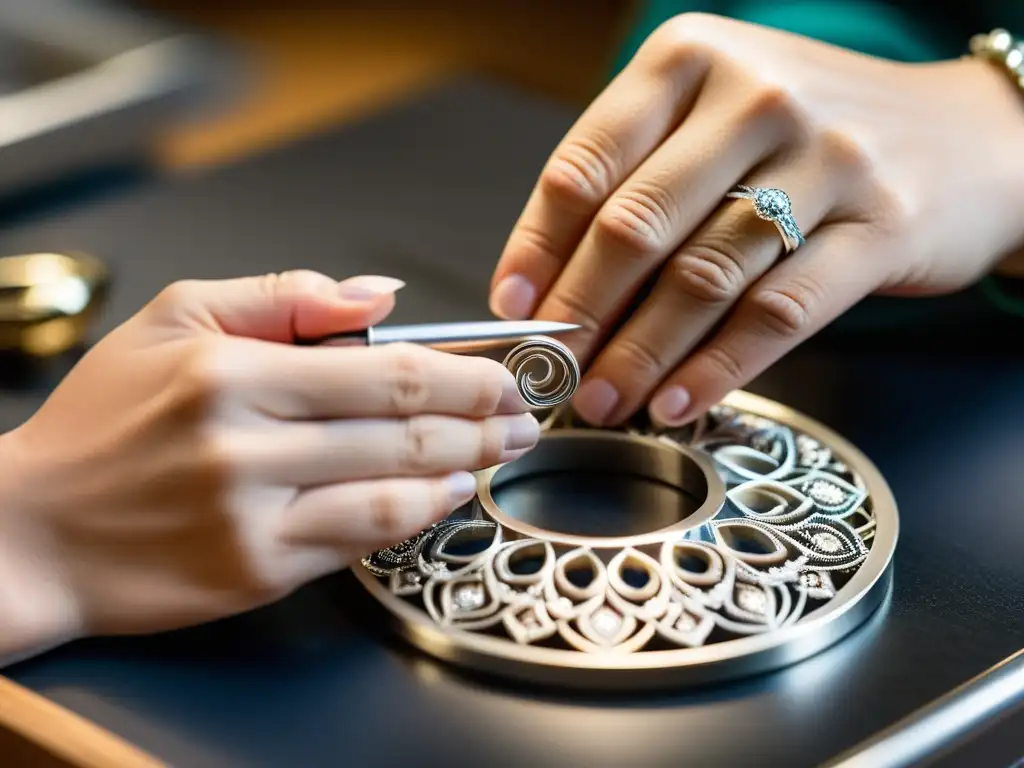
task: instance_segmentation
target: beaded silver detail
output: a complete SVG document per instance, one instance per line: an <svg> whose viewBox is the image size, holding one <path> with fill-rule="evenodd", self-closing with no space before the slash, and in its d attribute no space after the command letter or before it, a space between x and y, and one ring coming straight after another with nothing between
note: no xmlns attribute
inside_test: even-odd
<svg viewBox="0 0 1024 768"><path fill-rule="evenodd" d="M712 521L649 545L599 549L513 535L494 520L453 516L399 546L377 552L362 562L365 568L412 607L422 610L439 629L485 634L521 646L569 649L584 654L612 652L630 654L676 648L688 649L785 629L830 602L869 557L876 521L865 483L817 439L772 420L720 405L687 429L656 431L647 423L632 424L626 431L700 449L710 456L727 487L725 504ZM568 412L555 415L545 429L580 428Z"/></svg>
<svg viewBox="0 0 1024 768"><path fill-rule="evenodd" d="M979 34L972 37L969 44L970 55L979 58L990 61L1002 67L1010 78L1019 88L1024 89L1024 41L1017 39L1006 30L998 28L986 34Z"/></svg>

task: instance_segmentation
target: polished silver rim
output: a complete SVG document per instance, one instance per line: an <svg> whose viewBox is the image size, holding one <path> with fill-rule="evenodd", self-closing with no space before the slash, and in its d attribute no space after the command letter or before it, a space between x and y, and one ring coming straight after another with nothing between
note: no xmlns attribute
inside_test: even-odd
<svg viewBox="0 0 1024 768"><path fill-rule="evenodd" d="M817 422L769 400L738 391L690 430L658 432L639 424L613 431L581 428L565 410L546 420L544 439L530 461L478 472L479 495L470 513L447 520L410 541L374 554L354 570L359 580L390 612L400 633L429 655L470 668L536 682L585 687L652 687L706 682L756 673L796 662L834 643L864 621L886 596L898 533L897 510L889 488L875 467L856 448ZM703 503L677 524L638 536L613 538L573 536L524 524L502 511L494 502L492 487L540 469L564 469L586 461L617 462L693 494L703 488ZM537 567L525 570L516 566L528 561Z"/></svg>

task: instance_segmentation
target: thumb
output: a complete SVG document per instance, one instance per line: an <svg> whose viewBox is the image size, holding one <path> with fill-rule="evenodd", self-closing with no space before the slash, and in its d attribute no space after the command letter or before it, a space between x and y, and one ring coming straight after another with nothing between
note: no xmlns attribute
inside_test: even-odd
<svg viewBox="0 0 1024 768"><path fill-rule="evenodd" d="M224 334L288 343L305 338L316 338L346 331L363 329L380 322L390 314L395 305L394 294L405 282L391 277L366 275L339 281L317 272L298 270L283 273L218 281L186 281L174 298L172 309L178 317Z"/></svg>

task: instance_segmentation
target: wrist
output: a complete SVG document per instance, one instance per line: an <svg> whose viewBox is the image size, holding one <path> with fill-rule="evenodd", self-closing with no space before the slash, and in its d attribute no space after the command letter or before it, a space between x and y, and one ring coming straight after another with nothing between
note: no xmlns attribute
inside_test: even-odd
<svg viewBox="0 0 1024 768"><path fill-rule="evenodd" d="M31 473L27 471L25 456L19 445L19 434L16 430L0 436L0 463L4 470L0 476L0 667L48 650L77 636L80 624L72 595L65 585L62 570L50 555L52 550L46 543L45 527L38 515L34 515L28 500Z"/></svg>
<svg viewBox="0 0 1024 768"><path fill-rule="evenodd" d="M1005 212L1005 219L1011 223L1009 230L1011 235L993 267L993 273L1017 277L1024 276L1024 78L1013 75L1002 62L988 58L981 52L960 59L959 63L967 76L967 86L976 88L975 93L984 94L987 108L983 114L990 130L984 136L975 138L986 143L988 160L984 169L989 185L999 196L999 201L992 201Z"/></svg>

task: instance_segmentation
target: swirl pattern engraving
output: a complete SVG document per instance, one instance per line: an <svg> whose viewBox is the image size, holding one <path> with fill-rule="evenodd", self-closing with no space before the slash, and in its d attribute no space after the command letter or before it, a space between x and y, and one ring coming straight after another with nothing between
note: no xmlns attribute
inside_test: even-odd
<svg viewBox="0 0 1024 768"><path fill-rule="evenodd" d="M589 654L628 654L700 647L787 628L834 598L870 555L876 519L865 483L820 441L780 423L728 406L719 406L686 430L656 431L647 424L632 424L627 431L706 451L726 483L726 503L712 521L652 544L634 547L572 547L536 538L523 538L490 519L475 504L471 513L449 518L401 545L374 553L362 564L394 594L423 610L439 628L489 634L515 644L549 647ZM545 428L581 428L567 415L557 415Z"/></svg>
<svg viewBox="0 0 1024 768"><path fill-rule="evenodd" d="M578 362L569 348L562 343L549 337L540 336L529 338L512 349L502 363L515 377L519 393L530 406L541 409L554 407L568 401L578 388L581 374Z"/></svg>

